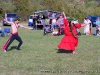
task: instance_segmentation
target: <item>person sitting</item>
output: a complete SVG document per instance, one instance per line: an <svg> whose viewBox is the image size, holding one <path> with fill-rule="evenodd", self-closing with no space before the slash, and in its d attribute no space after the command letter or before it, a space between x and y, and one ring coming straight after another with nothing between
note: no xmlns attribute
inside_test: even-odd
<svg viewBox="0 0 100 75"><path fill-rule="evenodd" d="M58 35L59 31L58 33L58 28L56 27L54 31L52 33L53 36L58 36L59 34Z"/></svg>
<svg viewBox="0 0 100 75"><path fill-rule="evenodd" d="M0 28L0 32L2 37L6 36L5 35L4 29L3 31L1 27Z"/></svg>
<svg viewBox="0 0 100 75"><path fill-rule="evenodd" d="M100 17L98 17L96 21L96 35L99 36L100 36Z"/></svg>

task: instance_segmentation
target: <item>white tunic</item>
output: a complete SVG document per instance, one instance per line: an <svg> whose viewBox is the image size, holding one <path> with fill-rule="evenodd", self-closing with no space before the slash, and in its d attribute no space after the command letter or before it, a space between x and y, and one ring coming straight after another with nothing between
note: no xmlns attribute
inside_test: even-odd
<svg viewBox="0 0 100 75"><path fill-rule="evenodd" d="M89 33L90 25L91 21L88 19L86 20L84 20L84 25L85 23L84 30L84 34L85 34Z"/></svg>

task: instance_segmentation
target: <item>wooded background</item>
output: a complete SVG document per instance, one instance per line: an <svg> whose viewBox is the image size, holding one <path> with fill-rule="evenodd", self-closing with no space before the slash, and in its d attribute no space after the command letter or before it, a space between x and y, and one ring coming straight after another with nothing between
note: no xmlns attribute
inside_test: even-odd
<svg viewBox="0 0 100 75"><path fill-rule="evenodd" d="M67 16L72 16L79 20L79 21L83 21L84 17L86 17L88 15L96 15L100 16L100 0L0 0L0 20L2 20L2 16L3 16L5 12L14 12L18 14L21 18L22 21L27 21L29 16L30 15L34 13L32 12L43 10L51 10L58 11L62 12L63 11L65 12Z"/></svg>

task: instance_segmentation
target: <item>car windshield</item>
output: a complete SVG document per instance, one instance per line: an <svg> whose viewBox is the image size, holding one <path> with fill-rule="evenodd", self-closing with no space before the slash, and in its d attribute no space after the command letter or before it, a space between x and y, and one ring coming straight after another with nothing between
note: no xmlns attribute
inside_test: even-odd
<svg viewBox="0 0 100 75"><path fill-rule="evenodd" d="M7 17L16 17L16 14L7 14Z"/></svg>

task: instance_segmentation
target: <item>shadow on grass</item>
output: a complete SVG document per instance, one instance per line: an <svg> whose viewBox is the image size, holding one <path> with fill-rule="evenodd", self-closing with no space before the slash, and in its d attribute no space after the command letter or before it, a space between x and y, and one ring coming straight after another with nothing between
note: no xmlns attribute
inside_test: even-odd
<svg viewBox="0 0 100 75"><path fill-rule="evenodd" d="M72 52L69 50L59 49L55 49L59 51L56 53L68 53L68 54Z"/></svg>
<svg viewBox="0 0 100 75"><path fill-rule="evenodd" d="M17 48L17 46L13 46L7 51L10 51Z"/></svg>

